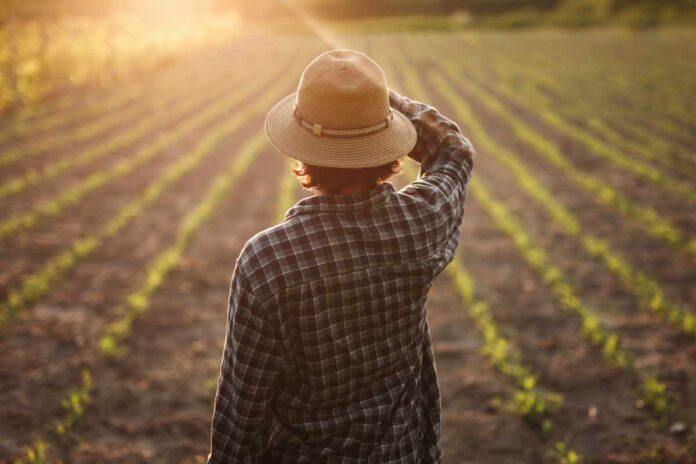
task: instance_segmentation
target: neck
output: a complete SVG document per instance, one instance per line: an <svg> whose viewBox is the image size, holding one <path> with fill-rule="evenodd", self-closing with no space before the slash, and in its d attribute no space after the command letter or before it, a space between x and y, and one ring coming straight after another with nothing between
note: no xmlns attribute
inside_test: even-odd
<svg viewBox="0 0 696 464"><path fill-rule="evenodd" d="M343 194L347 194L366 193L372 189L377 185L371 184L352 184L354 185L345 186L338 190L333 192L325 192L321 191L317 193L320 195Z"/></svg>

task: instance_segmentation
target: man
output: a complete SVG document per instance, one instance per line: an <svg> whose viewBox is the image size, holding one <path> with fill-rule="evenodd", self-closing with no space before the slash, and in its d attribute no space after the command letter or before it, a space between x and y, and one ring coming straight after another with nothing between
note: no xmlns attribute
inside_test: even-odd
<svg viewBox="0 0 696 464"><path fill-rule="evenodd" d="M266 132L276 150L302 163L294 172L318 194L302 200L287 212L285 221L252 237L241 252L232 275L227 334L213 416L210 463L440 463L443 457L440 442L440 398L425 308L427 293L436 277L453 258L458 239L468 184L473 164L473 148L456 125L431 107L389 91L382 69L366 55L352 50L332 50L319 55L303 72L297 91L283 99L267 113ZM406 154L421 164L421 177L398 192L388 181Z"/></svg>

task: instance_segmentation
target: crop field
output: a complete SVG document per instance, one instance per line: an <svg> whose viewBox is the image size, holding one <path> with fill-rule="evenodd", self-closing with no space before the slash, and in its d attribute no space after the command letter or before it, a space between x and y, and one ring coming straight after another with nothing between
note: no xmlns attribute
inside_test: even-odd
<svg viewBox="0 0 696 464"><path fill-rule="evenodd" d="M445 463L653 463L696 463L696 33L685 29L629 32L608 29L581 31L467 32L338 36L333 44L309 35L240 34L108 86L75 88L0 117L0 462L203 463L208 452L210 419L225 331L229 282L237 255L251 235L282 220L286 210L307 193L290 174L290 161L273 152L262 131L265 114L277 100L295 90L301 71L318 53L337 46L365 51L384 68L391 88L432 105L457 122L477 151L458 253L429 293L428 313L442 396ZM410 160L393 183L399 188L418 176L418 165Z"/></svg>

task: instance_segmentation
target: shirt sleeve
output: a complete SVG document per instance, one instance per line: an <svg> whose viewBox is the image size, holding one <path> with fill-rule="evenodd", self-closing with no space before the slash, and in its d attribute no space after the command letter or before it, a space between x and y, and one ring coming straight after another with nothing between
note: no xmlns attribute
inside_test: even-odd
<svg viewBox="0 0 696 464"><path fill-rule="evenodd" d="M390 90L390 106L407 116L415 127L417 134L417 142L409 157L420 163L420 173L419 178L402 189L401 192L421 199L438 213L438 239L444 258L437 272L441 271L452 259L457 245L463 216L468 184L472 174L475 151L469 140L463 136L459 127L430 105L416 101Z"/></svg>
<svg viewBox="0 0 696 464"><path fill-rule="evenodd" d="M242 463L249 464L259 462L268 445L271 422L271 410L274 394L274 385L281 369L283 356L276 326L255 298L238 264L234 270L230 290L227 331L214 407L211 436L211 451L207 463Z"/></svg>

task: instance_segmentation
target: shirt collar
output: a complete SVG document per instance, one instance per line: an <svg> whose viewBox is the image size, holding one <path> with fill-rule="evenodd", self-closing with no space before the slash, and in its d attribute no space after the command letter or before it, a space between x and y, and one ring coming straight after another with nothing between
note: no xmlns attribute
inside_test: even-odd
<svg viewBox="0 0 696 464"><path fill-rule="evenodd" d="M385 182L376 186L367 192L348 194L324 195L315 195L302 199L294 206L287 211L285 217L286 220L292 217L303 214L358 211L370 209L385 202L387 196L395 191L394 186L389 182Z"/></svg>

